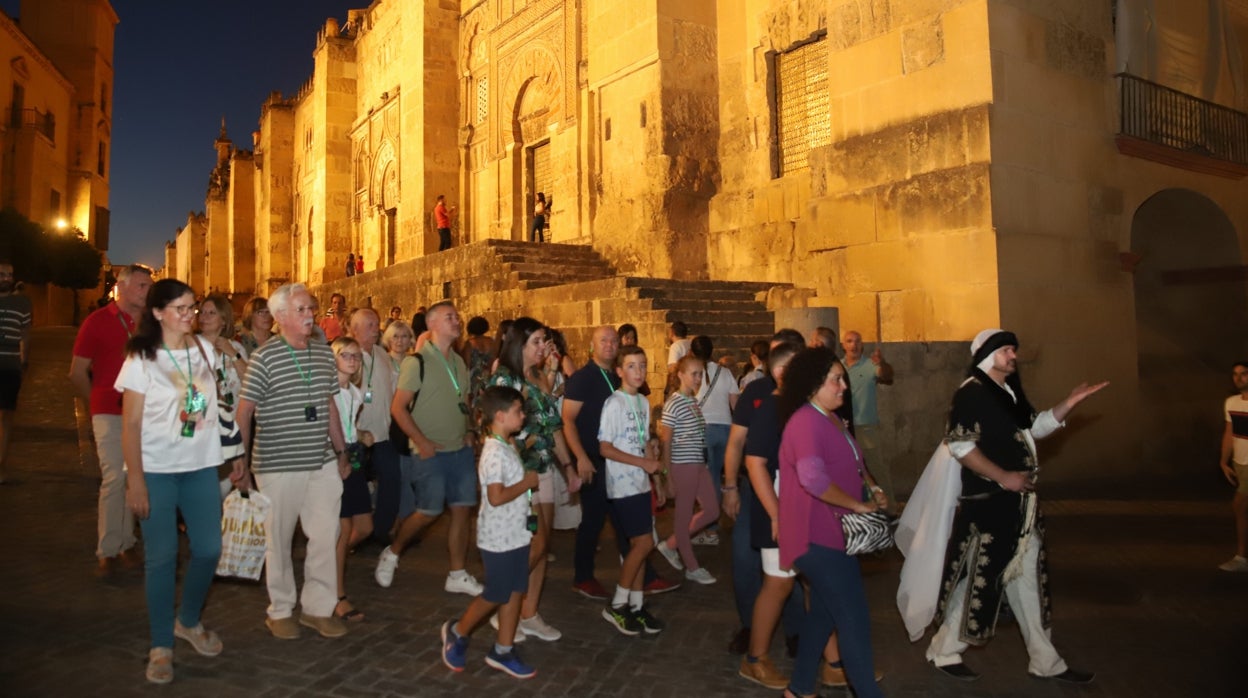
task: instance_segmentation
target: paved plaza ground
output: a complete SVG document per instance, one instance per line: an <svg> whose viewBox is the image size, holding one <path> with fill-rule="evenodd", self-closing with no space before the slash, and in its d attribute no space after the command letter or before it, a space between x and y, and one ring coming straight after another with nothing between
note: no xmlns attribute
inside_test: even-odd
<svg viewBox="0 0 1248 698"><path fill-rule="evenodd" d="M105 582L93 577L98 470L89 449L83 458L72 397L65 379L73 336L71 327L35 331L31 366L22 394L5 485L0 486L0 518L7 533L2 553L4 592L0 597L0 695L7 696L624 696L727 696L778 695L741 680L726 645L735 630L727 546L697 549L706 567L722 581L707 588L693 584L652 600L654 612L670 625L659 637L625 638L606 625L598 605L570 592L572 535L558 534L542 613L565 637L552 645L531 639L522 646L525 658L539 670L536 678L522 683L486 668L482 661L491 631L478 632L465 673L454 675L439 662L438 625L465 609L468 597L443 593L446 524L440 523L404 557L391 589L379 589L371 579L377 548L364 547L348 561L349 594L368 617L341 640L326 640L306 632L299 641L275 641L262 625L267 598L261 584L219 581L210 594L204 622L219 632L227 648L219 658L199 657L183 642L175 650L176 680L166 687L149 686L142 677L149 646L141 574ZM1111 501L1102 497L1045 501L1056 644L1073 666L1097 671L1097 682L1081 689L1028 678L1025 652L1016 627L1005 625L988 648L969 651L965 660L984 675L976 684L960 684L933 671L923 660L924 643L909 644L893 601L902 558L894 552L863 567L872 610L874 648L887 696L1168 696L1248 696L1248 574L1221 573L1215 567L1229 555L1233 538L1228 489L1211 489L1211 499ZM604 541L599 578L608 583L616 570L612 546ZM654 562L664 576L674 573L657 555ZM821 695L849 695L826 688ZM779 641L772 656L784 656Z"/></svg>

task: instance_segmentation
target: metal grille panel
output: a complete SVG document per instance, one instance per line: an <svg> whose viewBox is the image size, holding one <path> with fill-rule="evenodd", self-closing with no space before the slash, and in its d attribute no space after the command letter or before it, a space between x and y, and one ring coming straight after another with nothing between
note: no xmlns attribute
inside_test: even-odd
<svg viewBox="0 0 1248 698"><path fill-rule="evenodd" d="M810 149L830 144L829 94L828 89L828 53L826 40L820 39L776 56L776 100L777 132L779 144L779 174L783 175L808 166L808 157Z"/></svg>
<svg viewBox="0 0 1248 698"><path fill-rule="evenodd" d="M476 118L475 123L484 123L488 116L488 104L489 86L487 77L482 77L477 81L476 88Z"/></svg>

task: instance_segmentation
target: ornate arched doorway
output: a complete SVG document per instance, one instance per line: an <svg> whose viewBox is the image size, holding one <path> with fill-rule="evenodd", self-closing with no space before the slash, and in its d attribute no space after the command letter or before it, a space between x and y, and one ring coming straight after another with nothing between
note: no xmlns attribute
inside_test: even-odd
<svg viewBox="0 0 1248 698"><path fill-rule="evenodd" d="M1212 469L1222 428L1221 401L1230 391L1230 363L1248 357L1248 269L1234 225L1216 203L1197 192L1169 188L1150 197L1135 211L1131 228L1132 251L1138 262L1133 276L1139 376L1142 454L1147 461L1168 465L1166 472L1204 468L1208 477L1218 474Z"/></svg>
<svg viewBox="0 0 1248 698"><path fill-rule="evenodd" d="M511 189L513 218L512 239L526 239L532 221L534 195L540 191L553 199L557 198L555 167L550 135L551 127L560 123L563 117L563 94L559 64L551 50L534 47L522 53L513 65L506 84L506 94L515 95L509 121L504 129L504 142L510 145L512 156L512 174Z"/></svg>

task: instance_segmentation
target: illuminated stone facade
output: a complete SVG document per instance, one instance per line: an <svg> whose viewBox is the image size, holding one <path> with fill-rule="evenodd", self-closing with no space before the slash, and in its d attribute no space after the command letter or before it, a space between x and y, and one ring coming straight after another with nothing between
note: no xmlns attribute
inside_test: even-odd
<svg viewBox="0 0 1248 698"><path fill-rule="evenodd" d="M1080 412L1091 428L1069 430L1054 455L1058 480L1115 480L1127 470L1099 471L1092 464L1161 461L1155 472L1171 472L1180 454L1214 455L1227 367L1248 342L1248 330L1223 331L1212 321L1186 327L1192 337L1166 344L1163 327L1190 319L1164 297L1214 302L1212 318L1243 307L1248 200L1236 169L1201 149L1214 138L1198 133L1188 146L1170 138L1171 159L1121 137L1125 112L1118 72L1132 73L1243 112L1245 66L1238 51L1223 50L1194 78L1160 60L1129 60L1126 48L1156 59L1177 36L1204 48L1248 38L1248 2L1221 0L1219 20L1192 18L1177 0L1090 2L1083 0L480 0L419 2L378 1L321 30L308 85L290 99L274 95L263 106L252 159L233 158L232 168L253 167L254 247L232 247L233 256L255 256L254 283L232 276L234 290L266 292L287 278L341 289L347 253L363 254L366 272L422 258L437 249L430 212L438 193L458 207L454 244L527 237L535 191L552 196L551 239L592 246L617 273L673 279L778 282L799 289L771 296L773 306L836 307L842 329L857 329L898 366L898 385L880 396L888 451L903 464L898 483L911 479L936 441L948 398L966 365L966 342L982 327L1007 326L1023 337L1023 364L1036 404L1051 404L1079 379L1109 378L1115 385ZM1154 399L1191 408L1184 433L1164 444L1149 444ZM1193 220L1209 221L1217 241L1183 250ZM415 292L388 285L372 301L410 305ZM1138 9L1154 5L1153 24L1138 30Z"/></svg>

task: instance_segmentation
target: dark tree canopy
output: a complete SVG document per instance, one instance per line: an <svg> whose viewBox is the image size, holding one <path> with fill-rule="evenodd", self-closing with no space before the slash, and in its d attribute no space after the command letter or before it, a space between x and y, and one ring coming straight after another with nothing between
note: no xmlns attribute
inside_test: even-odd
<svg viewBox="0 0 1248 698"><path fill-rule="evenodd" d="M56 233L45 231L42 227L11 208L0 209L0 258L6 258L13 263L16 280L36 284L47 283L73 289L92 289L99 285L102 260L98 251L75 230Z"/></svg>

